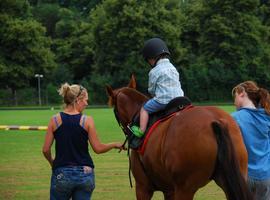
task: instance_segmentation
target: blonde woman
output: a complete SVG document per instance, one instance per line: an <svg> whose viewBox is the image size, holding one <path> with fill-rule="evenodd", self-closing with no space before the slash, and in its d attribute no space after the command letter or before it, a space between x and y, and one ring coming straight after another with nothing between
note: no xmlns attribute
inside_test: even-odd
<svg viewBox="0 0 270 200"><path fill-rule="evenodd" d="M238 124L241 130L245 145L248 152L248 183L250 188L254 195L256 200L270 200L270 96L268 91L263 88L259 88L255 82L251 81L246 81L239 84L233 88L232 93L234 97L234 103L237 109L232 115Z"/></svg>
<svg viewBox="0 0 270 200"><path fill-rule="evenodd" d="M43 148L43 154L48 161L52 168L50 195L50 200L67 200L71 198L74 200L89 200L95 187L94 164L88 150L88 142L89 142L94 152L98 154L107 152L114 148L118 149L122 149L122 143L118 142L105 144L100 142L95 127L93 118L82 114L83 111L88 104L88 94L85 88L76 84L71 85L64 83L59 90L59 94L63 97L64 105L64 110L61 112L53 116L50 120ZM54 141L55 139L55 158L52 157L51 151L51 147Z"/></svg>

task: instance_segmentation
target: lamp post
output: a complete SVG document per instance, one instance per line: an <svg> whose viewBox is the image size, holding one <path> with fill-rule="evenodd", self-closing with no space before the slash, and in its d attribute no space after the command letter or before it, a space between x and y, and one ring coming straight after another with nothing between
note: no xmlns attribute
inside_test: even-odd
<svg viewBox="0 0 270 200"><path fill-rule="evenodd" d="M44 77L43 76L42 74L35 74L35 76L38 80L38 89L39 103L40 107L41 105L41 96L40 83L40 79Z"/></svg>

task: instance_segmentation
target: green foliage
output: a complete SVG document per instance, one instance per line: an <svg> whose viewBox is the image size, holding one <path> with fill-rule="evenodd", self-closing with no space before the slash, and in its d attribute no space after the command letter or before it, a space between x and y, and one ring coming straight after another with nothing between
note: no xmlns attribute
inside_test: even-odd
<svg viewBox="0 0 270 200"><path fill-rule="evenodd" d="M87 15L91 9L96 8L94 7L103 1L101 0L70 0L70 6L74 7L80 11L83 15Z"/></svg>
<svg viewBox="0 0 270 200"><path fill-rule="evenodd" d="M18 105L34 105L38 103L38 93L36 88L23 88L25 89L21 89L17 91L17 97Z"/></svg>
<svg viewBox="0 0 270 200"><path fill-rule="evenodd" d="M62 100L57 91L60 86L56 86L51 83L49 83L46 88L46 92L48 99L47 99L49 104L51 104L55 105L60 104L60 103Z"/></svg>
<svg viewBox="0 0 270 200"><path fill-rule="evenodd" d="M206 12L204 14L204 23L201 24L201 30L204 30L201 36L201 50L204 56L209 60L216 58L221 59L225 66L231 69L238 67L236 66L246 65L259 55L260 51L257 50L260 46L260 33L263 28L254 14L256 10L257 2L252 0L238 1L225 1L217 0L215 1L205 1Z"/></svg>
<svg viewBox="0 0 270 200"><path fill-rule="evenodd" d="M261 1L261 3L259 7L258 12L259 14L258 15L264 25L270 26L270 2L267 0L263 0L265 1Z"/></svg>
<svg viewBox="0 0 270 200"><path fill-rule="evenodd" d="M59 11L60 7L56 4L43 4L39 6L33 8L33 14L36 20L43 24L42 25L46 27L46 31L47 35L51 37L55 37L55 27L56 23L60 20L59 14Z"/></svg>
<svg viewBox="0 0 270 200"><path fill-rule="evenodd" d="M53 58L54 56L50 50L50 41L45 36L45 32L44 28L40 26L40 24L33 20L9 19L4 22L5 27L1 29L0 34L0 44L1 54L1 63L4 69L0 75L1 80L5 80L5 84L9 87L14 88L18 88L27 85L29 79L33 77L35 73L40 73L47 74L55 65Z"/></svg>
<svg viewBox="0 0 270 200"><path fill-rule="evenodd" d="M38 22L34 20L28 15L29 5L26 1L19 1L16 3L13 1L5 1L4 7L9 7L9 8L0 13L0 23L2 28L0 30L0 60L1 64L0 83L5 86L11 88L14 95L16 89L29 85L29 81L33 78L35 73L42 73L46 75L55 65L54 56L50 49L50 40L45 35L45 30Z"/></svg>
<svg viewBox="0 0 270 200"><path fill-rule="evenodd" d="M207 96L213 100L220 99L230 99L230 89L236 84L242 81L250 79L260 82L263 80L269 80L269 45L265 45L265 38L270 34L266 31L269 29L262 24L256 15L258 5L258 1L248 0L243 0L239 1L233 0L217 0L211 1L203 0L202 3L193 3L190 7L186 7L184 11L187 15L184 34L182 36L183 43L187 47L188 51L184 60L187 65L187 71L193 71L193 66L202 66L207 68L207 73L203 74L209 79L207 86L211 89ZM191 97L197 98L206 94L196 92L192 92ZM189 77L185 74L185 81L189 81ZM200 91L204 90L204 87L198 87ZM200 79L201 75L195 77Z"/></svg>
<svg viewBox="0 0 270 200"><path fill-rule="evenodd" d="M60 65L66 67L69 72L71 72L72 78L74 82L80 82L83 78L88 76L91 72L91 66L93 62L93 49L92 47L93 41L91 33L89 30L90 26L87 22L82 22L78 23L78 22L72 19L61 20L57 23L56 28L56 33L59 38L55 40L55 51L57 56L57 60Z"/></svg>
<svg viewBox="0 0 270 200"><path fill-rule="evenodd" d="M12 92L10 90L6 89L0 89L0 105L8 106L12 106L13 105L12 98Z"/></svg>
<svg viewBox="0 0 270 200"><path fill-rule="evenodd" d="M55 85L56 85L60 86L61 84L66 82L71 83L73 82L73 77L71 72L66 65L62 65L58 66L53 72L52 70L52 76L50 78L50 82L51 82Z"/></svg>
<svg viewBox="0 0 270 200"><path fill-rule="evenodd" d="M201 66L203 65L197 64L193 64L189 68L185 68L184 67L182 75L183 74L182 84L185 89L184 91L185 95L189 97L192 101L209 101L211 97L209 97L211 93L209 85L210 80L208 76L208 68Z"/></svg>
<svg viewBox="0 0 270 200"><path fill-rule="evenodd" d="M245 80L253 80L265 87L270 86L270 22L269 14L270 3L266 0L187 0L183 1L173 0L151 0L147 1L135 0L0 0L0 82L4 89L10 93L15 104L20 102L20 95L24 94L23 89L36 87L35 73L41 73L45 75L43 89L49 94L46 99L53 102L58 102L57 97L53 95L54 88L65 82L82 84L89 90L91 102L97 104L105 104L107 99L104 88L107 83L114 87L125 86L128 82L130 76L133 72L136 76L138 90L147 93L148 73L150 69L140 54L144 41L152 37L160 37L165 40L172 54L171 61L177 67L185 94L195 101L221 100L225 101L230 99L230 90L236 84ZM0 103L6 101L4 97L0 97ZM5 104L10 105L11 100Z"/></svg>
<svg viewBox="0 0 270 200"><path fill-rule="evenodd" d="M28 2L29 1L23 0L1 0L0 3L0 15L6 14L10 16L10 17L27 18L31 15L30 10L30 6ZM2 25L1 27L3 27ZM2 19L2 16L1 17Z"/></svg>
<svg viewBox="0 0 270 200"><path fill-rule="evenodd" d="M130 1L120 0L106 0L94 10L92 12L90 17L91 29L93 35L94 47L94 63L92 73L92 77L96 76L95 79L90 81L97 83L96 78L98 76L100 80L112 79L111 83L106 81L114 86L119 86L128 81L131 73L137 74L138 84L140 89L145 90L147 86L146 75L150 69L142 59L140 52L143 46L144 41L149 38L158 36L164 39L168 44L176 63L180 60L183 49L181 48L179 40L181 32L181 25L182 17L179 5L172 4L172 2L162 0L144 1L128 0ZM101 84L98 88L103 87Z"/></svg>
<svg viewBox="0 0 270 200"><path fill-rule="evenodd" d="M95 74L95 75L86 78L88 78L87 80L89 82L88 87L90 99L90 102L97 104L106 104L108 99L108 97L106 94L105 85L106 85L113 82L113 77L106 75ZM86 81L85 79L82 83L82 85ZM124 84L123 86L125 86Z"/></svg>
<svg viewBox="0 0 270 200"><path fill-rule="evenodd" d="M37 94L37 90L34 88L23 88L25 89L20 89L16 90L15 97L14 95L10 89L1 89L0 92L0 105L3 106L13 106L14 104L14 97L16 101L16 105L36 105L38 101Z"/></svg>

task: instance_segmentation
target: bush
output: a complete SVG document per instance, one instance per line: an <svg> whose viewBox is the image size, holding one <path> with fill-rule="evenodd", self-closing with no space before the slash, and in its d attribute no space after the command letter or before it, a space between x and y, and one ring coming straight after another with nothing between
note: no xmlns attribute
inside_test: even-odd
<svg viewBox="0 0 270 200"><path fill-rule="evenodd" d="M57 104L61 103L61 98L58 93L57 91L58 89L59 88L51 83L50 82L47 86L46 91L47 100L47 104Z"/></svg>
<svg viewBox="0 0 270 200"><path fill-rule="evenodd" d="M13 104L12 95L11 91L7 89L0 89L0 105L3 106L9 106Z"/></svg>
<svg viewBox="0 0 270 200"><path fill-rule="evenodd" d="M33 105L38 104L38 93L36 89L34 88L26 88L22 89L19 89L17 92L17 104L20 105Z"/></svg>

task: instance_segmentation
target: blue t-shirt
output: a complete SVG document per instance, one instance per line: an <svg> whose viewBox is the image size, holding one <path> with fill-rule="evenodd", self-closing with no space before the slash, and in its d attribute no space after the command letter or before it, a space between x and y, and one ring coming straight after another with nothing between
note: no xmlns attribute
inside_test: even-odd
<svg viewBox="0 0 270 200"><path fill-rule="evenodd" d="M237 112L232 113L232 117L236 120L241 130L243 138L248 154L248 176L253 179L260 180L270 179L270 116L266 113L264 109L260 108L258 109L244 108L240 108Z"/></svg>

